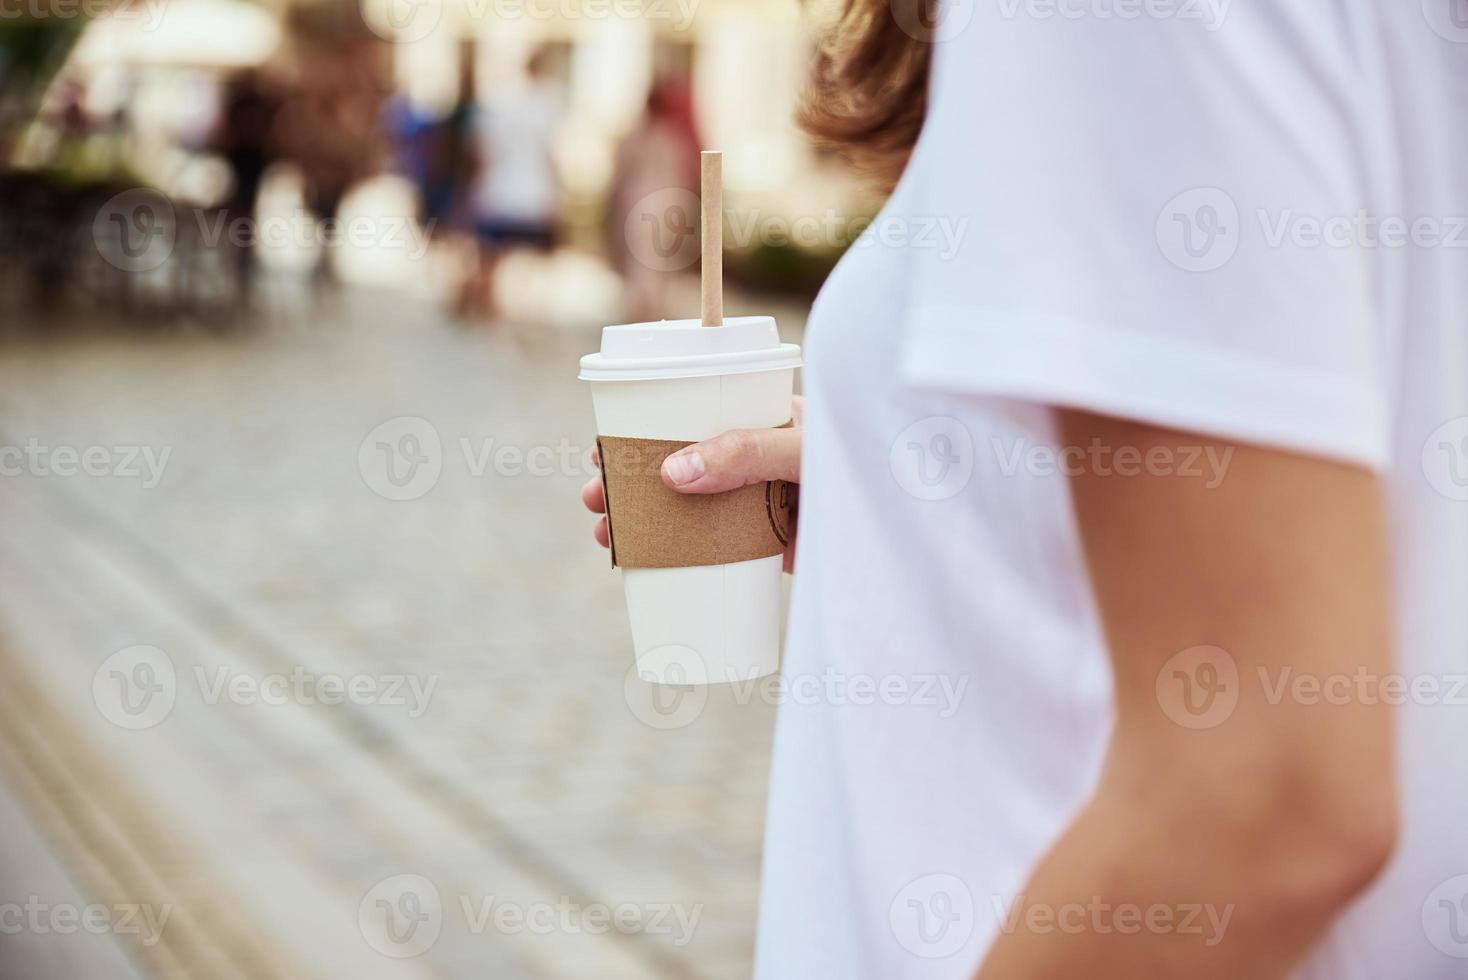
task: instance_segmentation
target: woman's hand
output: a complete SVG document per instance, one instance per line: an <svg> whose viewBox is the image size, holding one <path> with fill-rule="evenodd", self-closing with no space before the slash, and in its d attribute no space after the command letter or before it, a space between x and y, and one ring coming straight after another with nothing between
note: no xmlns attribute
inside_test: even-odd
<svg viewBox="0 0 1468 980"><path fill-rule="evenodd" d="M718 493L769 480L783 480L796 485L790 515L790 540L785 552L784 565L786 571L792 571L795 552L799 498L800 462L803 431L803 397L795 396L792 405L793 428L731 430L711 439L688 446L669 456L663 463L661 474L665 486L682 493ZM592 513L604 515L606 510L601 477L593 477L582 489L582 501ZM609 547L608 519L603 515L595 524L592 534L602 547Z"/></svg>

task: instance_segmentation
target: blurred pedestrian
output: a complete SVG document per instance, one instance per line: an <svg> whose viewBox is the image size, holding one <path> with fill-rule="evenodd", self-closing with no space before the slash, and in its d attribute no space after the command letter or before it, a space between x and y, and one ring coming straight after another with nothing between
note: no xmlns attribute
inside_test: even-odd
<svg viewBox="0 0 1468 980"><path fill-rule="evenodd" d="M551 47L541 46L529 59L523 86L492 98L476 120L477 171L470 197L478 264L460 292L457 312L464 318L489 318L497 312L494 272L505 253L518 248L546 252L555 245L555 225L560 205L560 190L553 157L553 142L563 110L564 96L555 74Z"/></svg>
<svg viewBox="0 0 1468 980"><path fill-rule="evenodd" d="M473 234L473 212L470 197L482 164L475 130L479 114L476 92L477 87L473 43L466 42L461 49L459 81L455 102L446 114L423 123L418 136L421 173L419 188L419 221L454 264L457 287L453 303L454 315L463 316L471 283L476 281L479 260Z"/></svg>
<svg viewBox="0 0 1468 980"><path fill-rule="evenodd" d="M608 209L607 236L609 255L623 283L627 319L635 321L655 320L665 315L668 308L666 293L671 273L652 268L640 261L627 240L627 217L651 199L661 202L655 195L683 189L693 193L698 184L700 142L695 127L690 83L685 75L670 75L657 79L650 90L644 111L634 128L623 138L618 147Z"/></svg>
<svg viewBox="0 0 1468 980"><path fill-rule="evenodd" d="M326 46L313 50L312 56L304 59L281 116L281 135L286 152L302 173L304 204L316 216L323 244L313 268L313 281L319 288L336 285L333 248L338 236L340 211L344 198L353 185L380 170L386 143L382 109L386 93L379 74L374 47L345 43L337 47Z"/></svg>
<svg viewBox="0 0 1468 980"><path fill-rule="evenodd" d="M224 83L220 116L211 142L215 150L223 156L231 176L231 187L221 207L229 224L254 221L260 189L267 169L280 153L276 131L280 102L278 89L262 69L248 68L231 75ZM255 234L245 236L235 248L236 292L242 302L249 303L256 266Z"/></svg>

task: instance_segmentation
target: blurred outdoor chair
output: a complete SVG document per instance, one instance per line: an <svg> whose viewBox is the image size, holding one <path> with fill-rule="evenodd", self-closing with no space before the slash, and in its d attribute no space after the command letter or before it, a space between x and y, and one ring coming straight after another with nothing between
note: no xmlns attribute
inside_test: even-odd
<svg viewBox="0 0 1468 980"><path fill-rule="evenodd" d="M9 298L23 309L42 313L103 311L132 321L162 324L189 320L219 331L238 329L252 323L252 265L244 249L227 234L210 234L227 226L229 215L217 208L200 208L171 202L157 193L114 182L70 183L43 172L0 172L0 254Z"/></svg>

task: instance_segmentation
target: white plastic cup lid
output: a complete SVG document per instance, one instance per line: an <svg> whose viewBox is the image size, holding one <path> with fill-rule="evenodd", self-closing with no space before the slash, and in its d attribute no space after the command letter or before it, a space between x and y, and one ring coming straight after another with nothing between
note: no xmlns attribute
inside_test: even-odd
<svg viewBox="0 0 1468 980"><path fill-rule="evenodd" d="M799 345L781 343L774 318L767 316L727 318L721 326L704 327L698 319L689 319L607 326L602 331L601 351L581 358L579 379L589 381L631 381L684 378L750 373L797 368L801 363Z"/></svg>

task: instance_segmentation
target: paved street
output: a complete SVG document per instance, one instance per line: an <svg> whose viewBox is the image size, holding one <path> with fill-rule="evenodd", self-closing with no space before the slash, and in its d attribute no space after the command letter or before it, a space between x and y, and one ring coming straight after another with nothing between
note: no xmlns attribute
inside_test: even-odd
<svg viewBox="0 0 1468 980"><path fill-rule="evenodd" d="M0 666L12 680L0 698L0 838L44 841L50 862L28 847L37 871L5 876L0 902L138 904L171 911L154 942L117 928L107 938L29 934L16 957L124 960L142 977L747 977L750 968L772 706L724 687L669 702L627 674L632 659L619 586L576 498L593 429L588 393L575 379L576 357L595 344L595 333L463 330L409 297L356 291L321 322L288 324L234 337L112 331L50 339L12 334L0 346L0 447L12 447L0 484Z"/></svg>

